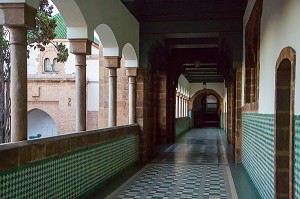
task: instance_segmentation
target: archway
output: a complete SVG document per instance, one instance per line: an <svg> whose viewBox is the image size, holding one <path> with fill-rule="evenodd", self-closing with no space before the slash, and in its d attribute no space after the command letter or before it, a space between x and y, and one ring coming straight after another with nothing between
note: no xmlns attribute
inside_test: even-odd
<svg viewBox="0 0 300 199"><path fill-rule="evenodd" d="M130 43L126 43L128 44L125 44L122 50L122 54L124 58L125 61L124 66L127 67L138 67L137 55L136 54L135 50L131 44Z"/></svg>
<svg viewBox="0 0 300 199"><path fill-rule="evenodd" d="M202 89L195 93L191 99L189 103L189 110L191 110L192 114L192 119L194 128L207 127L219 127L220 125L220 114L223 109L223 100L219 94L215 91L211 89Z"/></svg>
<svg viewBox="0 0 300 199"><path fill-rule="evenodd" d="M57 127L52 117L47 113L46 112L39 109L35 109L33 110L28 112L28 132L27 139L34 139L39 138L50 137L58 135L58 132Z"/></svg>
<svg viewBox="0 0 300 199"><path fill-rule="evenodd" d="M275 112L275 124L274 147L274 198L294 198L294 102L295 68L295 51L291 48L287 48L283 49L277 61L276 68Z"/></svg>

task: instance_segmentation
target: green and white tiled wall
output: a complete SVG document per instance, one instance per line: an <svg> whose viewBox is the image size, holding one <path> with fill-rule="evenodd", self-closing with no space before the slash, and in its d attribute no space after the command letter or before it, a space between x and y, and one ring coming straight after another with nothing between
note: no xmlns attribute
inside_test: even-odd
<svg viewBox="0 0 300 199"><path fill-rule="evenodd" d="M91 193L96 189L100 187L112 177L116 175L129 166L137 162L139 158L139 140L138 135L130 135L120 138L94 146L72 152L59 157L51 158L11 170L0 172L0 199L7 199L30 198L34 199L51 198L55 199L60 198L82 198Z"/></svg>
<svg viewBox="0 0 300 199"><path fill-rule="evenodd" d="M270 199L274 197L274 177L273 179L274 167L274 115L266 114L254 114L244 113L242 117L243 130L242 139L242 162L253 182L261 197L263 198Z"/></svg>
<svg viewBox="0 0 300 199"><path fill-rule="evenodd" d="M295 198L300 198L300 115L296 116L295 117L295 130L294 128L295 136L295 151L294 156L295 154L295 159L294 163L295 165L294 170L295 188Z"/></svg>
<svg viewBox="0 0 300 199"><path fill-rule="evenodd" d="M270 199L274 198L274 130L274 114L261 114L243 113L243 128L242 145L243 143L242 152L242 162L253 182L261 197L265 199ZM295 170L295 179L295 198L300 198L300 116L295 116Z"/></svg>

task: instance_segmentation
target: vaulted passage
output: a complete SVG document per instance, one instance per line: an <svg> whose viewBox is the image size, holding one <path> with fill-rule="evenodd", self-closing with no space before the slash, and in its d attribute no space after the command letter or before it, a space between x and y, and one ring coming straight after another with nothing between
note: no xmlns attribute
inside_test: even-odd
<svg viewBox="0 0 300 199"><path fill-rule="evenodd" d="M43 198L140 198L169 199L186 198L221 199L300 199L300 71L299 67L300 33L300 0L277 1L271 0L44 0L0 0L0 199Z"/></svg>

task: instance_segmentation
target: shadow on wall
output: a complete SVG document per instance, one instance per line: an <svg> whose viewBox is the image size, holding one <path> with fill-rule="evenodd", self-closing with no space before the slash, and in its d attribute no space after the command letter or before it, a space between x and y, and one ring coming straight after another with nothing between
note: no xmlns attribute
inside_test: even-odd
<svg viewBox="0 0 300 199"><path fill-rule="evenodd" d="M54 121L50 115L44 111L43 111L39 109L35 109L35 110L29 112L28 115L28 132L27 139L32 139L50 137L59 135L58 134L58 132L57 127Z"/></svg>

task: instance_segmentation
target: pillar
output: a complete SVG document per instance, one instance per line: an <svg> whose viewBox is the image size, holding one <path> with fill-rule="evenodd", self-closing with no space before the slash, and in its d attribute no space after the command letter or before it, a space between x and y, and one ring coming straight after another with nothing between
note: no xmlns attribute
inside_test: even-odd
<svg viewBox="0 0 300 199"><path fill-rule="evenodd" d="M35 28L35 21L36 9L31 7L24 3L0 3L0 25L6 26L10 28L10 45L11 73L11 86L10 90L11 100L11 141L14 142L28 139L27 138L27 30Z"/></svg>
<svg viewBox="0 0 300 199"><path fill-rule="evenodd" d="M183 117L183 113L182 115L183 111L183 101L182 94L180 94L179 97L179 103L180 101L179 106L179 117Z"/></svg>
<svg viewBox="0 0 300 199"><path fill-rule="evenodd" d="M180 117L179 116L179 95L177 91L176 96L176 118Z"/></svg>
<svg viewBox="0 0 300 199"><path fill-rule="evenodd" d="M76 130L77 132L82 131L86 131L86 113L87 115L86 108L86 55L90 55L91 53L91 41L90 41L86 39L71 39L70 42L70 52L75 55L76 77Z"/></svg>
<svg viewBox="0 0 300 199"><path fill-rule="evenodd" d="M136 123L136 85L137 69L136 67L132 68L126 68L126 73L129 79L129 94L128 98L129 104L129 124L133 124Z"/></svg>
<svg viewBox="0 0 300 199"><path fill-rule="evenodd" d="M240 67L239 66L236 70L236 101L235 106L236 104L235 112L236 110L235 117L236 115L235 124L235 163L241 163L242 159L242 152L241 154L242 146L242 68Z"/></svg>
<svg viewBox="0 0 300 199"><path fill-rule="evenodd" d="M105 67L109 70L109 90L108 109L108 127L112 127L117 125L117 69L120 68L120 57L116 56L108 56L104 57L104 63Z"/></svg>
<svg viewBox="0 0 300 199"><path fill-rule="evenodd" d="M185 113L186 109L185 104L185 97L184 94L182 100L183 98L183 117L185 117Z"/></svg>
<svg viewBox="0 0 300 199"><path fill-rule="evenodd" d="M186 95L185 102L185 115L187 118L188 114L188 99Z"/></svg>
<svg viewBox="0 0 300 199"><path fill-rule="evenodd" d="M228 105L227 112L228 110L227 115L228 119L227 128L227 140L229 144L232 144L233 139L232 135L233 137L233 108L234 110L233 103L234 98L233 95L233 81L231 81L228 83L227 94L227 103L228 101L227 107Z"/></svg>

